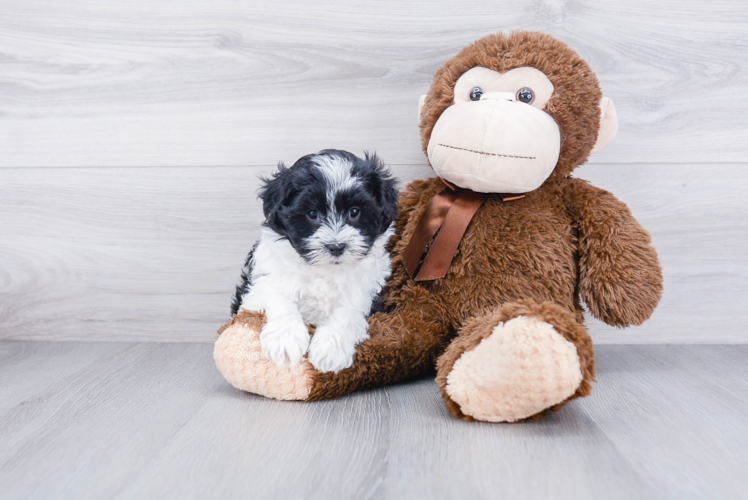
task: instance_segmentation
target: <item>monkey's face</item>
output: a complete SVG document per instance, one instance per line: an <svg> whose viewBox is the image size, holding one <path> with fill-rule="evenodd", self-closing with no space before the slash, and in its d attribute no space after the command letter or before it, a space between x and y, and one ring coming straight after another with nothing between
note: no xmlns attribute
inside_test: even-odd
<svg viewBox="0 0 748 500"><path fill-rule="evenodd" d="M560 149L560 132L556 122L543 109L553 93L553 84L540 70L528 67L517 68L502 74L484 67L476 67L466 72L457 80L454 90L454 104L444 111L433 128L427 150L430 163L439 176L456 185L483 192L523 193L536 189L549 177L558 161Z"/></svg>
<svg viewBox="0 0 748 500"><path fill-rule="evenodd" d="M533 32L514 32L508 35L500 34L490 35L465 48L436 73L428 94L422 97L419 113L422 142L432 167L438 175L450 183L479 192L523 193L535 190L548 179L567 175L593 152L600 150L613 139L617 131L617 119L613 103L601 93L597 79L591 69L575 52L549 35Z"/></svg>

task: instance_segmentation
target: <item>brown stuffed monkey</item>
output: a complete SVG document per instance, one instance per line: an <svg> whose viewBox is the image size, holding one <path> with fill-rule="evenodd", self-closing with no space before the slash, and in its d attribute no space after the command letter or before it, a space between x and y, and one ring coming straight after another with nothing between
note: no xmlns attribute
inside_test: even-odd
<svg viewBox="0 0 748 500"><path fill-rule="evenodd" d="M582 300L594 317L617 327L642 324L652 313L663 291L661 270L649 236L617 197L571 176L572 171L614 138L618 126L613 102L603 97L595 74L575 52L549 35L533 32L489 35L462 50L436 73L427 95L420 98L421 143L438 178L412 182L401 194L395 237L391 240L392 274L382 294L386 311L369 317L369 339L358 346L353 366L337 373L318 373L305 359L295 366L279 368L260 353L259 332L265 320L261 312L240 311L221 331L213 352L218 368L230 383L240 389L278 399L320 400L412 378L433 371L448 409L459 418L498 422L534 418L575 398L589 395L595 374L592 344L583 322Z"/></svg>

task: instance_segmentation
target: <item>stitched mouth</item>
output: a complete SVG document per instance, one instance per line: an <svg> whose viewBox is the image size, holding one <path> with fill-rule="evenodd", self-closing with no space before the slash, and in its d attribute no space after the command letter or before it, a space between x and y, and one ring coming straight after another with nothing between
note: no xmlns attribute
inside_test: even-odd
<svg viewBox="0 0 748 500"><path fill-rule="evenodd" d="M447 145L442 143L438 143L438 145L443 147L452 149L465 151L477 154L492 156L511 158L526 159L534 160L536 157L523 156L513 155L509 155L493 153L479 151L458 147Z"/></svg>

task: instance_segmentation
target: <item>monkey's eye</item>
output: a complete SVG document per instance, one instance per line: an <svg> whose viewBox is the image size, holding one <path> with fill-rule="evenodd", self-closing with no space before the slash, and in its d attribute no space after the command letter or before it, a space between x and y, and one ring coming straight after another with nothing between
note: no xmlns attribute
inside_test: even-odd
<svg viewBox="0 0 748 500"><path fill-rule="evenodd" d="M361 211L358 207L353 207L349 209L348 215L349 219L355 220L359 218Z"/></svg>
<svg viewBox="0 0 748 500"><path fill-rule="evenodd" d="M476 87L471 90L470 95L470 100L472 101L476 101L480 100L480 99L483 94L483 90L479 87Z"/></svg>
<svg viewBox="0 0 748 500"><path fill-rule="evenodd" d="M319 217L319 212L316 210L311 210L305 215L311 220L317 220Z"/></svg>
<svg viewBox="0 0 748 500"><path fill-rule="evenodd" d="M526 87L521 89L517 92L516 97L517 101L525 103L530 104L535 100L535 95L532 89Z"/></svg>

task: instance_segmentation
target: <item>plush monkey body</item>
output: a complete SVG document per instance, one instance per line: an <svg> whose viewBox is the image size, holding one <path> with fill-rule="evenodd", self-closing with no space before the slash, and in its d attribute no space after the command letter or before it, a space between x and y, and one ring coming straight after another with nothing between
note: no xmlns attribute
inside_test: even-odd
<svg viewBox="0 0 748 500"><path fill-rule="evenodd" d="M393 274L383 301L389 311L370 318L372 339L358 348L356 367L338 374L315 374L311 399L329 398L355 390L382 385L429 373L438 361L437 379L448 407L458 417L488 420L516 420L531 417L543 410L589 393L595 372L592 344L583 324L583 310L579 298L580 272L587 274L588 269L580 269L578 262L595 263L626 255L630 265L626 271L638 277L596 306L607 311L603 319L615 324L640 324L650 315L658 300L661 278L656 254L649 244L649 236L633 218L625 205L610 194L575 178L564 178L548 183L518 200L504 202L499 195L490 195L471 221L446 277L440 280L417 282L410 278L402 265L402 253L429 201L445 187L439 179L412 182L401 195L401 210L393 240ZM564 367L558 358L548 365L532 366L537 359L550 360L544 348L554 352L555 344L525 336L515 340L512 355L527 361L537 378L554 379L554 384L564 377L571 377L570 386L547 405L549 390L531 379L521 392L539 390L538 398L516 413L508 408L496 415L467 415L449 394L448 380L455 363L465 351L492 334L497 326L520 316L552 325L562 339L574 345L579 366ZM617 249L610 248L600 234L617 234ZM503 384L473 376L476 385ZM599 283L616 289L615 276L610 276L611 283ZM490 364L498 363L488 354Z"/></svg>
<svg viewBox="0 0 748 500"><path fill-rule="evenodd" d="M430 201L446 187L440 178L413 182L402 192L395 234L391 241L392 273L382 297L385 311L369 317L369 339L358 346L353 366L338 373L314 372L305 361L293 368L278 369L257 358L254 339L264 317L259 313L244 313L225 326L216 346L216 363L229 381L238 388L281 399L325 399L418 376L437 368L437 381L448 408L460 418L490 421L515 421L536 417L590 391L595 372L592 344L583 323L583 300L592 314L610 325L623 326L641 323L650 316L661 296L662 276L648 233L636 222L625 205L609 193L569 175L611 131L605 120L606 107L614 117L613 105L604 100L593 72L572 50L546 34L519 32L512 35L490 35L464 50L438 71L420 112L424 151L442 151L429 156L435 171L459 187L476 190L484 185L518 187L523 179L535 182L536 176L522 177L534 158L558 158L543 184L531 188L523 198L507 202L491 191L469 223L444 278L416 282L406 271L402 257ZM517 130L531 130L526 140L535 142L531 155L506 150L518 141L503 145L492 130L510 108L512 116L522 116L523 104L515 101L502 85L524 85L527 77L540 90L530 125L519 123ZM472 90L473 103L454 93L476 85L476 78L493 78L483 96ZM549 122L538 121L539 113L552 118L555 149L544 147L542 134ZM443 121L466 116L466 109L473 120L486 119L472 131ZM532 131L532 123L541 123L540 132Z"/></svg>
<svg viewBox="0 0 748 500"><path fill-rule="evenodd" d="M380 333L378 345L361 345L356 355L364 359L359 365L363 371L377 365L380 369L366 377L352 371L317 375L312 398L330 398L336 392L375 386L416 376L432 371L437 360L467 323L490 317L504 305L530 299L538 303L553 303L565 312L569 321L580 322L582 310L576 297L576 238L570 217L556 188L549 186L531 193L523 199L505 202L498 195L489 195L469 225L446 276L438 280L417 282L409 277L402 263L402 254L413 233L417 222L434 196L446 187L439 179L412 182L401 194L400 210L392 249L393 272L383 299L387 312L374 315L370 320L370 330Z"/></svg>

